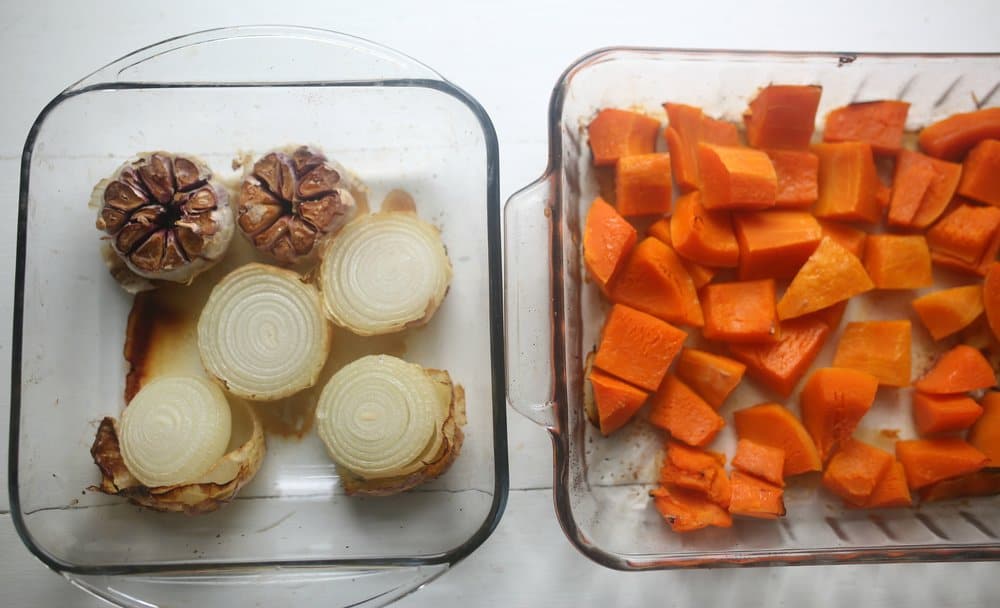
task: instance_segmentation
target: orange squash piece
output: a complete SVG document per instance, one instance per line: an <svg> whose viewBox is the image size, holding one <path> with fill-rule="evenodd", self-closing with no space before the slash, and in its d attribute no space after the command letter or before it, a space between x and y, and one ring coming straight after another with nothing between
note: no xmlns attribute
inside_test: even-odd
<svg viewBox="0 0 1000 608"><path fill-rule="evenodd" d="M665 103L664 108L668 114L669 125L664 134L670 155L674 178L681 190L688 191L699 188L700 183L698 165L697 147L700 142L728 146L739 146L739 135L735 125L705 116L700 108L681 104Z"/></svg>
<svg viewBox="0 0 1000 608"><path fill-rule="evenodd" d="M921 489L920 494L922 502L932 502L960 498L991 496L1000 493L1000 471L994 470L982 470L977 472L934 483Z"/></svg>
<svg viewBox="0 0 1000 608"><path fill-rule="evenodd" d="M588 126L588 136L595 166L611 166L616 164L621 157L652 153L655 149L655 143L660 124L658 120L640 113L610 108L601 110Z"/></svg>
<svg viewBox="0 0 1000 608"><path fill-rule="evenodd" d="M676 487L670 488L661 486L651 491L655 508L668 523L674 532L684 532L697 530L710 526L728 528L732 526L732 518L727 511L702 494Z"/></svg>
<svg viewBox="0 0 1000 608"><path fill-rule="evenodd" d="M775 309L775 285L772 279L765 280L721 283L710 284L703 288L701 297L705 322L702 334L706 339L730 342L773 342L781 336Z"/></svg>
<svg viewBox="0 0 1000 608"><path fill-rule="evenodd" d="M949 160L961 160L965 153L982 140L1000 138L1000 107L993 107L972 112L954 114L923 129L919 135L919 145L924 152L934 157Z"/></svg>
<svg viewBox="0 0 1000 608"><path fill-rule="evenodd" d="M976 472L984 467L988 459L984 454L961 439L955 438L939 438L898 441L896 445L896 456L905 469L908 484L911 489L919 489L940 481Z"/></svg>
<svg viewBox="0 0 1000 608"><path fill-rule="evenodd" d="M634 245L637 237L636 230L610 205L598 196L593 202L586 218L583 241L584 263L590 277L603 291Z"/></svg>
<svg viewBox="0 0 1000 608"><path fill-rule="evenodd" d="M732 473L731 482L732 492L728 511L733 515L764 519L775 519L785 515L785 510L782 487L737 470Z"/></svg>
<svg viewBox="0 0 1000 608"><path fill-rule="evenodd" d="M855 370L868 373L875 377L880 385L895 387L909 387L911 375L911 345L912 326L910 320L890 320L888 321L868 321L848 323L843 332L834 357L833 366Z"/></svg>
<svg viewBox="0 0 1000 608"><path fill-rule="evenodd" d="M701 350L684 348L678 357L675 372L678 378L688 385L712 407L718 409L733 390L739 385L746 369L745 365L735 360Z"/></svg>
<svg viewBox="0 0 1000 608"><path fill-rule="evenodd" d="M593 369L589 375L598 416L600 431L604 436L608 436L626 424L630 420L646 401L648 393L597 369Z"/></svg>
<svg viewBox="0 0 1000 608"><path fill-rule="evenodd" d="M627 305L672 323L678 323L699 327L703 325L703 316L694 283L680 259L670 246L655 238L645 238L636 245L609 287L611 301Z"/></svg>
<svg viewBox="0 0 1000 608"><path fill-rule="evenodd" d="M774 167L777 178L777 188L774 206L784 208L801 208L808 207L818 199L818 180L819 160L817 156L808 150L767 150L766 152Z"/></svg>
<svg viewBox="0 0 1000 608"><path fill-rule="evenodd" d="M858 258L863 259L864 252L866 241L868 234L864 231L847 224L831 221L819 221L823 237L828 237L832 239Z"/></svg>
<svg viewBox="0 0 1000 608"><path fill-rule="evenodd" d="M912 499L907 482L904 467L894 459L891 465L870 495L864 505L867 508L890 508L907 507L912 505Z"/></svg>
<svg viewBox="0 0 1000 608"><path fill-rule="evenodd" d="M910 103L894 100L875 101L855 103L832 110L827 116L823 137L825 142L837 142L858 141L870 144L876 154L893 155L899 152L902 146L903 133Z"/></svg>
<svg viewBox="0 0 1000 608"><path fill-rule="evenodd" d="M774 206L777 188L777 177L771 161L764 152L748 148L724 146L700 143L698 147L698 157L701 185L702 203L707 210L725 210L740 209L757 210Z"/></svg>
<svg viewBox="0 0 1000 608"><path fill-rule="evenodd" d="M784 486L783 471L785 458L783 449L762 444L744 438L738 440L736 450L731 464L734 469L757 477L777 486Z"/></svg>
<svg viewBox="0 0 1000 608"><path fill-rule="evenodd" d="M668 154L649 153L621 157L616 165L616 208L622 216L629 217L669 213L671 208L672 194L671 168Z"/></svg>
<svg viewBox="0 0 1000 608"><path fill-rule="evenodd" d="M796 275L778 303L777 308L779 319L784 320L797 317L826 308L859 294L870 290L875 287L858 258L827 236L821 242ZM865 248L871 248L870 241Z"/></svg>
<svg viewBox="0 0 1000 608"><path fill-rule="evenodd" d="M983 289L982 285L968 285L933 292L913 300L912 305L921 321L935 340L939 340L962 330L978 318L984 312Z"/></svg>
<svg viewBox="0 0 1000 608"><path fill-rule="evenodd" d="M993 387L996 383L996 377L990 363L978 350L966 345L958 345L941 355L930 369L913 384L918 391L933 394L952 394Z"/></svg>
<svg viewBox="0 0 1000 608"><path fill-rule="evenodd" d="M868 373L851 369L831 367L816 370L807 380L802 390L800 401L802 423L813 439L823 461L827 460L843 443L850 438L861 419L873 405L878 386L878 379Z"/></svg>
<svg viewBox="0 0 1000 608"><path fill-rule="evenodd" d="M932 268L930 251L923 235L872 234L867 239L864 257L865 269L875 286L880 289L915 289L929 286L933 284Z"/></svg>
<svg viewBox="0 0 1000 608"><path fill-rule="evenodd" d="M680 350L686 337L686 333L657 318L624 305L616 304L611 309L607 317L594 361L596 367L641 388L651 391L658 388L667 369Z"/></svg>
<svg viewBox="0 0 1000 608"><path fill-rule="evenodd" d="M752 147L761 148L803 149L808 147L815 127L816 115L822 90L819 86L785 85L771 85L761 89L744 114L744 120L748 142Z"/></svg>
<svg viewBox="0 0 1000 608"><path fill-rule="evenodd" d="M960 195L982 202L996 206L1000 206L1000 139L983 140L970 151L964 162L958 189Z"/></svg>
<svg viewBox="0 0 1000 608"><path fill-rule="evenodd" d="M1000 208L990 206L983 207L966 204L959 204L927 231L927 240L933 262L954 269L984 275L989 265L994 262L997 251L997 244L1000 240Z"/></svg>
<svg viewBox="0 0 1000 608"><path fill-rule="evenodd" d="M668 126L663 133L671 158L673 177L681 190L688 191L698 188L700 181L698 175L697 145L700 140L701 130L701 122L703 115L701 108L683 104L665 103L664 107L668 116Z"/></svg>
<svg viewBox="0 0 1000 608"><path fill-rule="evenodd" d="M958 185L962 169L961 165L937 159L931 159L935 174L913 219L909 226L918 229L925 229L936 221L944 212L953 198Z"/></svg>
<svg viewBox="0 0 1000 608"><path fill-rule="evenodd" d="M756 380L784 397L788 397L817 356L831 331L831 327L820 317L812 315L781 322L781 336L777 343L741 344L729 344L729 350L733 356L746 365L747 372Z"/></svg>
<svg viewBox="0 0 1000 608"><path fill-rule="evenodd" d="M817 218L842 221L853 221L871 223L879 221L881 214L881 209L876 199L879 184L871 148L867 143L847 142L817 144L811 149L819 157L818 199L812 210Z"/></svg>
<svg viewBox="0 0 1000 608"><path fill-rule="evenodd" d="M828 464L822 478L822 485L852 505L859 506L865 505L882 479L893 464L893 457L889 453L870 445L853 439L847 438Z"/></svg>
<svg viewBox="0 0 1000 608"><path fill-rule="evenodd" d="M912 414L917 432L921 435L959 431L967 429L983 414L983 408L971 398L961 395L932 395L919 392L914 392L912 402Z"/></svg>
<svg viewBox="0 0 1000 608"><path fill-rule="evenodd" d="M970 430L967 439L971 445L985 454L989 460L987 466L996 468L1000 467L1000 393L993 391L986 393L980 402L983 413Z"/></svg>
<svg viewBox="0 0 1000 608"><path fill-rule="evenodd" d="M696 263L681 256L679 256L683 266L691 278L696 290L709 283L715 275L716 270ZM673 243L670 231L671 221L669 218L663 218L653 223L647 230L647 234L672 247Z"/></svg>
<svg viewBox="0 0 1000 608"><path fill-rule="evenodd" d="M786 455L782 474L784 478L807 472L821 470L822 465L817 448L808 433L797 418L788 410L778 403L766 403L739 410L734 413L734 421L738 438L747 439L760 444L782 449Z"/></svg>
<svg viewBox="0 0 1000 608"><path fill-rule="evenodd" d="M731 216L728 212L708 211L702 204L699 192L691 192L679 198L670 223L671 238L675 249L681 256L700 265L711 267L736 267L739 261L740 251L733 228Z"/></svg>
<svg viewBox="0 0 1000 608"><path fill-rule="evenodd" d="M717 434L725 425L725 421L717 414L715 410L689 387L672 374L667 373L659 389L652 397L649 421L654 425L667 431L676 439L692 446L703 447L712 441Z"/></svg>
<svg viewBox="0 0 1000 608"><path fill-rule="evenodd" d="M708 116L702 115L701 120L699 142L725 146L737 146L741 145L738 127L734 124L725 120L715 119Z"/></svg>
<svg viewBox="0 0 1000 608"><path fill-rule="evenodd" d="M989 327L994 336L1000 342L1000 262L991 262L986 268L985 276L983 284L983 303Z"/></svg>
<svg viewBox="0 0 1000 608"><path fill-rule="evenodd" d="M676 442L669 442L663 466L661 467L659 481L661 485L674 486L702 493L713 502L726 509L729 505L731 493L730 481L724 469L724 455L721 460L714 454Z"/></svg>
<svg viewBox="0 0 1000 608"><path fill-rule="evenodd" d="M766 212L738 213L734 215L734 226L739 249L739 279L746 280L769 278L792 278L816 249L822 237L822 230L818 222L810 213L801 211L770 211Z"/></svg>
<svg viewBox="0 0 1000 608"><path fill-rule="evenodd" d="M952 199L959 181L961 165L940 160L909 150L901 150L897 157L895 175L888 216L888 224L897 226L924 229L938 219Z"/></svg>
<svg viewBox="0 0 1000 608"><path fill-rule="evenodd" d="M932 162L932 158L911 150L903 150L897 155L892 189L889 203L888 224L895 226L911 226L913 219L921 205L930 184L934 180L936 173Z"/></svg>

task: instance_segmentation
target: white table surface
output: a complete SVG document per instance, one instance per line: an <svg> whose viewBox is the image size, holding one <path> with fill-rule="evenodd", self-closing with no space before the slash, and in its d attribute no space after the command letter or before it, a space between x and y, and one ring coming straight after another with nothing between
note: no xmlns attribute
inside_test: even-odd
<svg viewBox="0 0 1000 608"><path fill-rule="evenodd" d="M27 129L45 103L74 80L127 52L171 36L212 27L257 23L302 24L332 29L378 41L418 58L473 94L491 115L500 138L502 198L534 179L546 164L546 109L550 90L563 68L591 48L614 45L845 51L1000 51L1000 1L825 2L821 7L803 0L765 3L675 2L544 2L404 1L382 2L246 1L211 7L207 2L61 2L0 0L0 327L10 328L12 301L18 166ZM655 605L996 606L1000 600L1000 567L990 563L775 568L628 574L604 569L578 554L564 539L551 507L551 450L545 433L512 411L509 415L511 490L507 510L497 531L478 551L436 581L399 602L398 606ZM102 605L49 571L24 549L10 522L8 496L0 494L0 605L86 607ZM0 438L8 435L10 329L0 329ZM6 449L0 450L0 484L6 486Z"/></svg>

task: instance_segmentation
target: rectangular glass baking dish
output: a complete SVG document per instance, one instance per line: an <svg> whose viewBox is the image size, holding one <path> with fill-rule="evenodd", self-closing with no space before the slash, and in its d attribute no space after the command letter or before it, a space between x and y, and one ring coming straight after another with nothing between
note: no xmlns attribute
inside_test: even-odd
<svg viewBox="0 0 1000 608"><path fill-rule="evenodd" d="M586 123L603 107L637 107L667 121L661 103L671 101L701 106L709 115L741 123L741 114L757 89L770 83L821 84L823 89L818 121L831 109L857 100L902 99L911 103L907 126L912 131L947 115L1000 104L1000 55L886 55L695 51L617 47L597 51L570 65L554 88L549 111L549 164L544 176L510 198L505 207L505 289L507 322L508 398L513 407L550 431L554 452L554 495L556 514L569 540L588 557L605 566L625 570L758 565L1000 559L1000 497L927 504L911 510L851 511L818 489L818 478L794 484L786 491L787 515L776 522L738 520L731 529L711 529L688 534L671 533L646 495L656 480L664 438L644 422L633 423L609 438L602 438L583 413L585 356L595 347L606 308L594 286L583 279L580 243L584 214L598 191L586 138ZM882 426L898 427L903 437L913 436L903 404L882 393L857 433L865 439L892 449L892 441L878 433ZM732 410L777 398L743 383L722 408L729 423L712 446L733 453ZM893 317L909 303L907 297L851 304L846 315ZM928 342L914 339L914 371L919 373L929 362ZM828 365L839 334L834 333L815 365Z"/></svg>
<svg viewBox="0 0 1000 608"><path fill-rule="evenodd" d="M81 80L49 103L30 130L22 160L14 320L9 474L10 509L19 534L33 555L87 590L120 604L149 606L182 598L198 605L273 604L293 590L297 598L332 605L383 604L416 588L477 548L495 528L505 504L508 485L503 366L497 137L488 116L477 102L429 68L395 51L349 36L305 28L245 27L201 32L139 50ZM218 175L236 176L229 164L240 153L256 154L292 143L316 144L366 182L373 211L389 190L404 189L415 198L420 215L440 228L455 270L450 292L430 325L401 334L394 346L408 360L447 370L465 388L468 420L462 452L446 475L411 492L387 498L345 497L332 463L314 432L297 441L271 435L262 470L233 503L210 515L190 517L144 511L118 498L84 491L100 479L88 451L100 417L121 413L125 368L122 351L131 298L115 283L100 258L94 211L87 205L93 185L134 154L152 149L186 151L204 158Z"/></svg>

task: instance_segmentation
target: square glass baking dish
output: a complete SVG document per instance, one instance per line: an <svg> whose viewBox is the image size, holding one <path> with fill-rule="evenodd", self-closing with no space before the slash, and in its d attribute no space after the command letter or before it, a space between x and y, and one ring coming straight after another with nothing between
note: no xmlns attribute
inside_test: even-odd
<svg viewBox="0 0 1000 608"><path fill-rule="evenodd" d="M738 520L731 529L712 529L686 534L673 534L653 507L647 493L656 480L664 438L648 424L639 421L604 439L583 414L585 358L596 344L606 309L596 287L583 279L580 245L583 218L598 189L586 137L586 123L603 107L637 107L667 122L661 105L665 100L701 106L709 115L741 123L742 112L758 88L773 83L823 85L818 121L831 109L857 100L902 99L911 103L906 129L911 131L950 114L1000 104L1000 55L887 55L696 51L642 48L615 48L596 51L570 66L555 86L549 110L549 166L541 178L510 198L505 207L505 289L507 322L508 398L513 407L549 430L554 447L554 497L556 514L569 540L588 557L606 566L624 570L760 565L1000 559L1000 497L926 504L916 509L851 511L818 489L818 479L803 480L786 489L787 515L777 522ZM907 403L882 392L857 433L865 439L892 450L892 441L877 431L884 426L898 427L903 437L912 436ZM733 453L732 410L777 398L744 382L719 412L730 422L712 446ZM909 296L852 302L845 316L893 318L908 306ZM929 363L929 343L914 338L914 371L918 373ZM839 334L833 333L815 365L829 365ZM786 402L797 412L795 397Z"/></svg>
<svg viewBox="0 0 1000 608"><path fill-rule="evenodd" d="M11 512L20 537L35 556L85 589L122 605L243 605L256 600L271 606L289 596L330 605L383 604L419 586L477 548L495 528L505 504L508 484L503 364L497 139L491 122L479 103L429 68L400 53L360 39L321 30L262 26L206 31L166 41L120 59L71 86L45 107L31 129L22 156L14 316L9 476ZM185 151L204 158L218 175L237 176L230 164L239 153L256 154L291 143L314 143L364 181L373 211L389 190L404 189L414 197L421 216L440 228L455 270L450 292L430 325L400 335L393 348L408 360L447 370L465 388L468 420L462 452L446 475L411 492L387 498L345 497L332 463L314 432L297 441L268 435L268 452L260 472L233 503L208 516L188 517L144 511L120 499L84 490L100 478L88 452L100 417L120 414L126 368L121 348L132 298L115 283L101 259L93 211L87 204L94 184L135 153L153 149Z"/></svg>

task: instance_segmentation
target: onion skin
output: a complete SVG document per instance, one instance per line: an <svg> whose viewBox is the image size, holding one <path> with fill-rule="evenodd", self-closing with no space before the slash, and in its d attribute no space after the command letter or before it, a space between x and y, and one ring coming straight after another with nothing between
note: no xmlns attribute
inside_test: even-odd
<svg viewBox="0 0 1000 608"><path fill-rule="evenodd" d="M232 500L241 488L255 476L261 465L266 451L263 428L257 415L249 406L239 402L231 404L233 408L244 408L245 413L253 421L249 438L241 445L225 454L205 476L213 478L213 469L233 474L230 479L188 483L169 486L149 487L140 483L128 470L121 455L116 420L110 417L106 417L100 422L90 454L103 475L98 486L90 486L90 490L125 498L134 504L154 511L183 513L189 515L200 515L215 511Z"/></svg>

